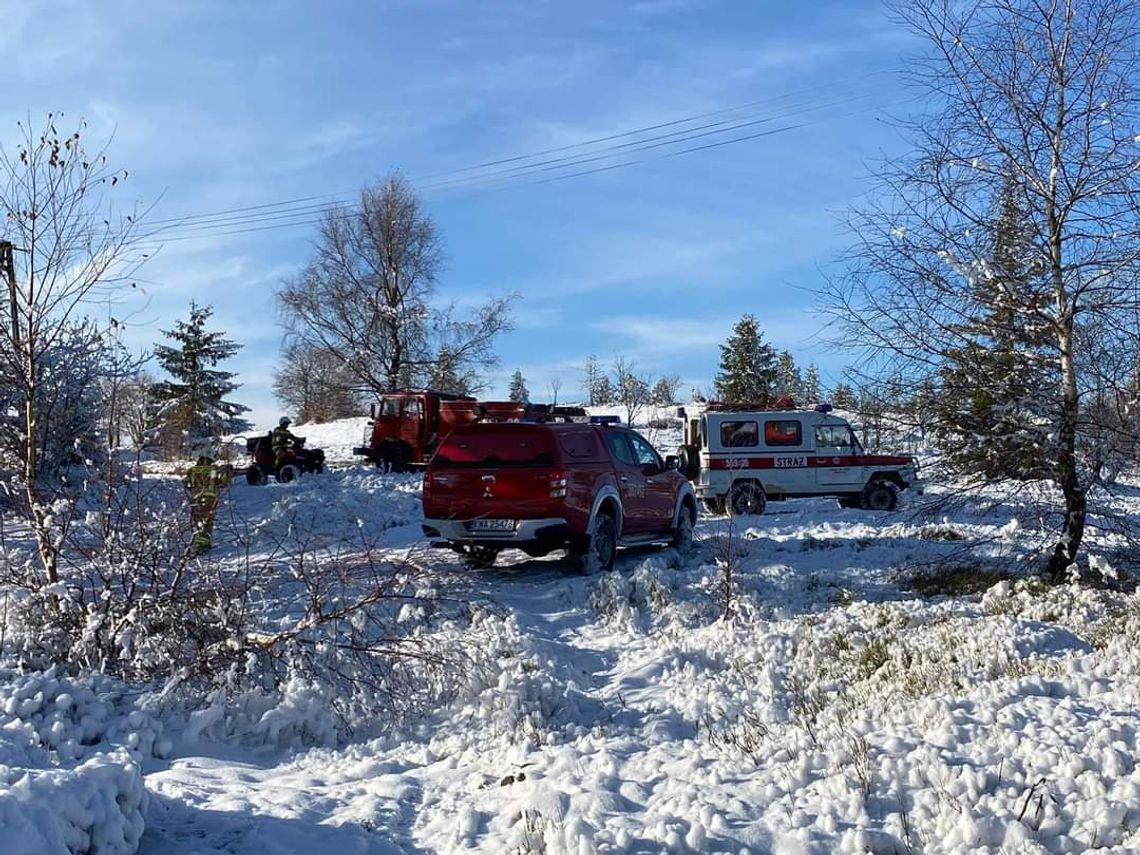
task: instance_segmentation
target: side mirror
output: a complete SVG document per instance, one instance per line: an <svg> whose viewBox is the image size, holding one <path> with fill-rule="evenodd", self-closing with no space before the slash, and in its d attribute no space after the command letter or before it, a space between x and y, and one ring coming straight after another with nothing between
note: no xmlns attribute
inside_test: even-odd
<svg viewBox="0 0 1140 855"><path fill-rule="evenodd" d="M679 469L679 458L675 455L667 455L665 458L665 468L668 470L675 470Z"/></svg>
<svg viewBox="0 0 1140 855"><path fill-rule="evenodd" d="M375 402L370 404L370 418L375 419L376 417L376 406Z"/></svg>

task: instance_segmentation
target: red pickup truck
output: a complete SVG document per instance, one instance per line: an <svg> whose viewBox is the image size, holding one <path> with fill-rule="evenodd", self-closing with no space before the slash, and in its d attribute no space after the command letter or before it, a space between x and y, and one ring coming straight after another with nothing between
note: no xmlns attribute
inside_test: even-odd
<svg viewBox="0 0 1140 855"><path fill-rule="evenodd" d="M691 546L698 505L694 489L677 469L674 457L664 461L645 437L617 425L522 423L471 424L454 429L439 446L426 471L423 486L424 533L438 546L447 546L467 556L472 566L489 567L502 549L517 548L535 557L565 548L585 573L612 569L617 546L666 542L685 550Z"/></svg>

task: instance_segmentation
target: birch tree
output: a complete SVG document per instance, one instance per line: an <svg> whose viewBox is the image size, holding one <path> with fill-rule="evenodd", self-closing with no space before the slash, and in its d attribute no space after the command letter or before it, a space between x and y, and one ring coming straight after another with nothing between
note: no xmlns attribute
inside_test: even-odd
<svg viewBox="0 0 1140 855"><path fill-rule="evenodd" d="M45 582L58 582L59 539L53 533L52 503L59 497L60 480L46 477L43 447L36 439L51 433L52 402L45 397L45 370L96 299L106 307L120 289L129 286L129 277L143 258L136 245L138 212L122 213L111 206L111 196L123 183L128 173L111 165L103 145L87 146L85 123L77 122L72 130L63 130L62 116L49 114L40 129L19 122L15 146L0 148L0 257L4 262L5 313L0 326L0 369L14 394L19 465L18 482L36 543Z"/></svg>
<svg viewBox="0 0 1140 855"><path fill-rule="evenodd" d="M873 200L849 217L856 241L847 259L848 274L829 283L825 294L841 336L864 348L864 372L901 375L916 388L926 381L939 387L941 369L951 354L961 362L978 339L970 332L994 317L994 304L999 302L1004 324L1041 334L1040 382L1049 402L1050 476L1060 496L1054 540L1044 569L1049 580L1062 581L1076 558L1085 532L1092 468L1082 454L1087 399L1102 381L1091 368L1110 358L1135 364L1140 258L1140 21L1134 4L1125 0L908 0L894 5L899 21L924 40L927 48L908 75L933 112L902 122L912 153L883 167ZM1033 279L1013 289L991 264L992 214L1003 192L1008 192L1021 219L1018 232Z"/></svg>

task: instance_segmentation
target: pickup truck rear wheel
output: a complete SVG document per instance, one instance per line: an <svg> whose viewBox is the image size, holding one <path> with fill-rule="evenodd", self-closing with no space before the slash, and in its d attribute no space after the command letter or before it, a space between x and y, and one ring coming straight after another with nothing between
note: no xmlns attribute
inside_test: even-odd
<svg viewBox="0 0 1140 855"><path fill-rule="evenodd" d="M575 550L572 555L580 571L586 575L592 575L612 571L616 555L617 535L617 524L614 515L609 510L601 510L595 517L591 530L581 551Z"/></svg>
<svg viewBox="0 0 1140 855"><path fill-rule="evenodd" d="M728 495L728 511L731 516L752 515L759 515L763 513L766 505L766 498L763 488L758 483L751 481L741 481L733 484Z"/></svg>

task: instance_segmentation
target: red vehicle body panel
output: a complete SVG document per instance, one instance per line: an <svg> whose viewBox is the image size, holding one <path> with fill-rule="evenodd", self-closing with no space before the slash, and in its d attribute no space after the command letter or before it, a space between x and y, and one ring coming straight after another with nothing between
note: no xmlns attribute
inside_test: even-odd
<svg viewBox="0 0 1140 855"><path fill-rule="evenodd" d="M354 453L363 456L376 463L386 462L397 468L426 464L445 437L457 427L478 422L498 422L518 420L527 415L529 405L508 401L480 401L468 396L453 396L431 391L403 391L383 395L378 406L374 406L364 445L354 449Z"/></svg>
<svg viewBox="0 0 1140 855"><path fill-rule="evenodd" d="M636 434L623 428L576 424L484 423L458 427L442 441L425 474L422 497L426 531L438 529L435 535L470 542L504 543L511 533L494 531L482 537L478 519L512 522L539 521L549 529L543 536L568 543L586 536L597 499L605 494L620 502L621 537L660 538L671 534L680 498L693 490L678 470L666 467L656 455L653 465L631 464L615 458L610 443Z"/></svg>

